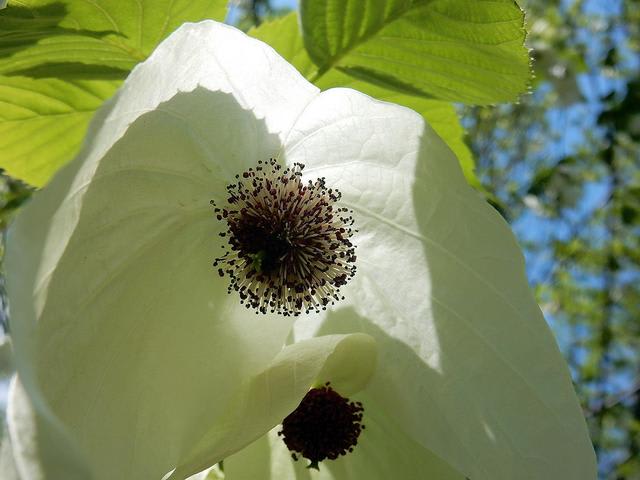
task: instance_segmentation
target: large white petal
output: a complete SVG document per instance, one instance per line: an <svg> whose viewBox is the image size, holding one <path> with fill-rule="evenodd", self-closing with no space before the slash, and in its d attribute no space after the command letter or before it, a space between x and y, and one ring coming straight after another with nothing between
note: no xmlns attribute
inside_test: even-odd
<svg viewBox="0 0 640 480"><path fill-rule="evenodd" d="M343 194L343 204L355 211L358 274L344 293L352 307L338 320L330 316L321 333L364 331L377 338L380 354L380 367L368 390L383 409L391 414L415 440L475 480L560 478L581 480L595 477L595 458L567 367L527 285L521 253L505 222L465 182L454 155L419 115L405 108L380 102L352 90L338 89L325 91L306 108L284 145L288 162L305 162L307 177L322 176ZM314 333L305 318L296 325L298 339Z"/></svg>
<svg viewBox="0 0 640 480"><path fill-rule="evenodd" d="M212 22L183 26L133 71L120 92L96 115L81 154L23 209L9 235L6 264L17 365L25 387L36 406L48 406L83 450L97 479L160 478L182 461L180 457L216 423L224 420L244 383L258 373L279 352L290 328L289 319L259 316L239 306L237 298L226 295L226 281L219 278L210 263L220 252L217 234L220 226L211 213L208 200L221 197L224 184L247 166L277 153L285 133L317 91L270 48L230 27Z"/></svg>

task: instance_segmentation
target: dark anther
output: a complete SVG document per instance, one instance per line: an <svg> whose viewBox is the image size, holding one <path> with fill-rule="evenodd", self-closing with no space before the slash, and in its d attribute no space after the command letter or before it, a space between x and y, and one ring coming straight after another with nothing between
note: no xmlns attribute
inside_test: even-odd
<svg viewBox="0 0 640 480"><path fill-rule="evenodd" d="M297 453L310 461L308 468L318 469L318 463L326 459L334 460L340 456L350 453L357 444L359 435L365 427L361 423L364 410L361 402L352 402L340 395L327 383L323 387L311 389L305 396L300 404L282 423L282 429L278 432L295 459Z"/></svg>

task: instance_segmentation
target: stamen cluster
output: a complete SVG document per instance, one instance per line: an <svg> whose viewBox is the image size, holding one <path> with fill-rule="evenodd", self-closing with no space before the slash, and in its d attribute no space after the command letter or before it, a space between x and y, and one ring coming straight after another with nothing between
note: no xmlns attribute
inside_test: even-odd
<svg viewBox="0 0 640 480"><path fill-rule="evenodd" d="M360 402L350 402L348 398L344 398L330 387L330 383L326 383L323 387L312 389L307 393L300 404L282 423L282 430L278 432L290 451L297 452L311 461L309 468L318 468L318 462L327 459L333 460L352 451L357 444L359 435L365 426L361 424L364 409ZM297 455L293 452L292 457L297 460Z"/></svg>
<svg viewBox="0 0 640 480"><path fill-rule="evenodd" d="M336 205L342 196L336 189L327 188L324 177L305 183L301 178L304 165L298 163L289 168L283 168L274 158L267 162L259 161L257 167L235 176L238 182L227 187L227 206L219 207L212 201L217 218L226 221L228 229L220 235L229 239L225 254L213 262L220 276L228 275L230 279L229 292L235 291L239 293L241 303L262 313L280 313L286 315L298 315L302 312L319 311L340 298L339 291L355 273L355 250L351 241L353 220L348 209Z"/></svg>

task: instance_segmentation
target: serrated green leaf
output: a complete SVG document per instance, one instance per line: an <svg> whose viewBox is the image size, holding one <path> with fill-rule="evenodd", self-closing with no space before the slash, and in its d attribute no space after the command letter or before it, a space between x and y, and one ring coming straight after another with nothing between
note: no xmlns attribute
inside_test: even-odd
<svg viewBox="0 0 640 480"><path fill-rule="evenodd" d="M23 77L0 77L0 165L11 175L34 185L43 185L61 165L71 159L80 146L86 127L94 112L117 89L119 81L83 80L34 79Z"/></svg>
<svg viewBox="0 0 640 480"><path fill-rule="evenodd" d="M121 68L126 72L150 53L157 44L183 22L208 18L221 20L225 17L226 2L219 0L145 0L133 1L111 0L80 1L76 0L23 0L9 5L0 15L0 73L5 74L13 73L20 74L26 69L38 65L62 62L72 62Z"/></svg>
<svg viewBox="0 0 640 480"><path fill-rule="evenodd" d="M458 157L462 169L468 182L476 188L482 188L474 172L475 165L472 154L464 140L464 130L460 124L454 106L447 102L424 98L419 96L390 89L365 80L353 77L336 68L328 71L315 82L318 87L325 89L336 87L350 87L382 100L400 104L408 107L422 114ZM308 78L313 78L317 72L317 68L311 60L304 47L303 41L298 29L297 17L294 12L280 19L264 23L259 27L250 31L249 34L268 43Z"/></svg>
<svg viewBox="0 0 640 480"><path fill-rule="evenodd" d="M298 16L294 11L284 16L274 20L262 23L259 27L249 30L248 34L268 44L290 63L304 76L308 79L317 74L317 68L310 58L305 49L303 40L300 34L298 22Z"/></svg>
<svg viewBox="0 0 640 480"><path fill-rule="evenodd" d="M182 23L207 18L222 20L226 12L226 0L141 0L133 1L111 0L22 0L9 3L8 7L0 12L0 116L0 167L11 175L35 186L43 186L53 173L76 153L94 111L112 94L134 65L145 59L158 43Z"/></svg>
<svg viewBox="0 0 640 480"><path fill-rule="evenodd" d="M525 35L523 26L524 14L513 0L303 0L301 4L301 20L304 42L310 57L319 68L315 81L335 69L355 78L405 94L458 102L485 104L513 100L526 89L529 78L529 57L523 44Z"/></svg>

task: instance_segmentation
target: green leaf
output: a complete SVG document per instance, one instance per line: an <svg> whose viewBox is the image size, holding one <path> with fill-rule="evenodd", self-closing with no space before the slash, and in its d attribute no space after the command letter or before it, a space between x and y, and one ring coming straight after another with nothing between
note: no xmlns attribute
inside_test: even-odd
<svg viewBox="0 0 640 480"><path fill-rule="evenodd" d="M0 12L0 124L0 166L11 175L35 186L42 186L59 167L72 158L77 151L93 113L114 91L133 66L147 57L157 44L182 23L206 18L223 19L226 12L226 0L141 0L137 1L105 0L86 1L72 0L24 0L13 3Z"/></svg>
<svg viewBox="0 0 640 480"><path fill-rule="evenodd" d="M94 112L105 100L111 96L120 83L116 81L86 80L33 79L25 77L0 77L0 165L12 176L37 186L43 185L59 167L72 158L79 148L87 126Z"/></svg>
<svg viewBox="0 0 640 480"><path fill-rule="evenodd" d="M124 74L150 53L157 44L183 22L207 18L224 19L226 2L218 0L147 0L133 1L111 0L81 1L75 0L26 0L10 5L0 16L0 74L21 73L35 66L62 63L76 63L113 67L122 70Z"/></svg>
<svg viewBox="0 0 640 480"><path fill-rule="evenodd" d="M316 75L318 69L311 60L305 49L302 37L299 32L297 12L292 12L284 16L274 20L262 23L259 27L249 30L248 34L268 44L290 63L304 76L308 79Z"/></svg>
<svg viewBox="0 0 640 480"><path fill-rule="evenodd" d="M524 44L525 32L523 26L524 14L513 0L307 0L301 2L301 22L304 42L310 57L319 68L314 80L318 80L332 70L338 70L352 77L406 94L466 103L485 104L513 100L526 89L529 78L529 58Z"/></svg>
<svg viewBox="0 0 640 480"><path fill-rule="evenodd" d="M317 79L316 85L322 89L337 87L346 87L353 88L376 98L406 106L422 114L457 156L467 181L476 188L482 188L474 172L475 163L472 154L464 140L465 133L460 123L454 107L450 103L421 97L416 95L399 92L346 74L333 68ZM271 22L267 22L249 32L252 36L268 43L309 79L315 77L318 71L305 50L303 41L298 29L297 17L294 12L282 18Z"/></svg>

